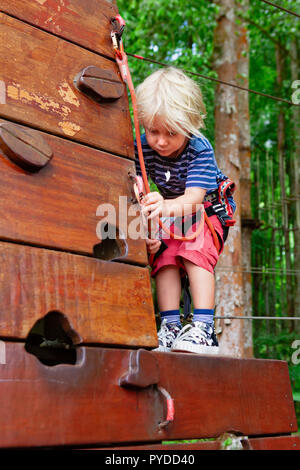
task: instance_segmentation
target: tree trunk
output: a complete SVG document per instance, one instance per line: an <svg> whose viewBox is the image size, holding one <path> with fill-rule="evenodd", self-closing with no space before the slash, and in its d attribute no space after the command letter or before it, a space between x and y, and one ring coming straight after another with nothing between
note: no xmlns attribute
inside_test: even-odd
<svg viewBox="0 0 300 470"><path fill-rule="evenodd" d="M241 229L242 245L243 286L244 316L252 316L252 287L251 264L251 236L253 228L253 220L251 208L251 190L250 167L250 160L251 156L250 141L249 94L244 91L238 91L238 114L239 136L240 176L241 214L242 225ZM237 68L238 76L237 83L245 88L249 88L249 43L247 33L246 23L242 21L238 29L237 44ZM243 321L245 343L244 346L244 355L250 358L253 354L252 337L252 320ZM249 8L249 0L245 0L241 3L237 3L237 11L246 14Z"/></svg>
<svg viewBox="0 0 300 470"><path fill-rule="evenodd" d="M285 119L284 108L279 105L277 129L277 144L279 164L279 177L281 197L282 221L285 251L286 290L287 300L287 307L286 312L281 312L285 315L289 316L293 315L294 308L293 306L292 285L290 277L291 267L291 255L289 233L289 218L286 188L286 168L284 156L285 132ZM284 57L279 46L276 46L277 85L279 94L280 93L284 77ZM291 328L294 328L294 322L291 322Z"/></svg>
<svg viewBox="0 0 300 470"><path fill-rule="evenodd" d="M217 84L215 100L215 144L216 156L219 166L224 173L238 185L235 194L235 198L237 205L235 216L237 223L230 231L225 247L216 270L216 315L225 317L217 322L217 333L219 333L220 348L222 354L228 354L238 357L244 357L245 353L244 346L243 320L229 320L225 316L243 316L243 279L241 269L242 264L240 206L240 172L239 149L238 105L236 88L221 84ZM214 67L220 80L235 83L237 71L236 29L234 12L235 0L217 0L216 3L220 6L214 38Z"/></svg>

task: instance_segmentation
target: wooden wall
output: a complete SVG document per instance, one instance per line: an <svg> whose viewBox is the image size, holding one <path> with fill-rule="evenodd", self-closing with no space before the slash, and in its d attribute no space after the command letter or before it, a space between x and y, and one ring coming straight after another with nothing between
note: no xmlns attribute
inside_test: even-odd
<svg viewBox="0 0 300 470"><path fill-rule="evenodd" d="M139 213L126 216L134 201L130 174L134 173L134 148L127 93L116 65L110 35L112 18L118 11L115 2L97 0L0 0L0 342L0 447L6 448L62 446L160 450L181 450L179 445L162 446L161 440L217 437L215 441L181 446L181 449L222 449L222 434L244 435L244 448L300 448L299 439L290 435L297 427L287 367L285 362L202 356L193 354L152 352L158 346L146 247L143 238L134 240L124 234ZM100 90L97 101L79 90L79 75L84 69L86 78ZM117 228L115 240L100 240L102 220ZM116 209L116 218L103 218L103 203ZM166 421L170 399L176 412Z"/></svg>
<svg viewBox="0 0 300 470"><path fill-rule="evenodd" d="M50 311L55 310L66 316L84 343L88 342L145 347L155 347L157 343L153 304L145 243L143 239L132 240L126 233L130 223L139 216L129 175L135 173L133 139L126 87L122 81L115 61L110 34L112 28L111 19L118 11L113 3L103 0L74 1L60 0L32 0L25 2L17 0L1 0L0 27L0 176L0 248L1 255L0 312L0 337L26 339L31 327ZM102 86L118 92L118 98L99 102L79 91L76 80L81 71L91 66L97 67L103 75ZM116 227L117 242L101 242L101 228L107 221ZM26 166L27 159L48 160L38 168ZM115 216L107 215L102 206L107 205L115 209ZM128 210L133 207L137 210L128 215Z"/></svg>

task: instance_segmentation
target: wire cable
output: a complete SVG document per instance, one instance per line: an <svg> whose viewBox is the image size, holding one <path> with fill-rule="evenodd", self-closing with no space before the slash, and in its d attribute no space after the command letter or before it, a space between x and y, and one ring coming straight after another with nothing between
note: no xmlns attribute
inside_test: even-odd
<svg viewBox="0 0 300 470"><path fill-rule="evenodd" d="M294 103L291 101L285 99L254 90L243 87L239 85L211 77L195 72L190 71L183 68L179 68L183 71L188 74L212 81L225 85L229 86L245 91L262 96L294 106L300 106L300 104ZM166 67L170 66L170 64L165 63L139 55L126 52L127 56L129 56L141 60L156 64L161 66Z"/></svg>
<svg viewBox="0 0 300 470"><path fill-rule="evenodd" d="M227 266L219 267L218 266L215 268L216 272L233 273L257 274L268 275L294 276L300 274L300 270L298 269L290 269L272 268L268 268L264 266L258 267L248 267L250 268L242 267Z"/></svg>
<svg viewBox="0 0 300 470"><path fill-rule="evenodd" d="M268 0L260 0L262 1L267 4L268 4L285 12L291 15L293 15L299 18L300 18L300 15L290 10L284 8L276 4L275 4Z"/></svg>
<svg viewBox="0 0 300 470"><path fill-rule="evenodd" d="M265 316L230 316L224 315L226 316L214 316L214 319L221 319L225 320L227 319L252 320L286 320L286 321L290 320L295 321L299 321L300 319L300 317L285 317Z"/></svg>

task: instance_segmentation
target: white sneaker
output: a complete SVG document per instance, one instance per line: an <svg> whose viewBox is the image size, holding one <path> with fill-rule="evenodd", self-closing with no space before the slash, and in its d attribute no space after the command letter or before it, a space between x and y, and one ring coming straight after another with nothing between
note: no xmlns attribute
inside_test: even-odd
<svg viewBox="0 0 300 470"><path fill-rule="evenodd" d="M185 352L189 352L201 354L219 354L219 349L217 339L214 332L214 328L208 324L204 322L196 321L183 327L173 343L171 349L172 351Z"/></svg>
<svg viewBox="0 0 300 470"><path fill-rule="evenodd" d="M160 351L167 352L171 351L171 346L172 348L173 343L180 332L181 330L182 329L175 324L170 323L168 324L166 319L164 319L161 324L160 331L159 329L158 336L158 340L159 344L158 348L155 349L155 351Z"/></svg>

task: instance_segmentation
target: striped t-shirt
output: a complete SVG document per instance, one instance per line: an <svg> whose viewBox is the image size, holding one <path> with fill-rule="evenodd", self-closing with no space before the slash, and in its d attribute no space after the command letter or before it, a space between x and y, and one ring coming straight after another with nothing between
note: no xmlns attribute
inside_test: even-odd
<svg viewBox="0 0 300 470"><path fill-rule="evenodd" d="M178 156L174 158L165 157L161 156L148 145L145 134L141 137L145 165L147 174L156 185L162 196L166 199L170 199L175 198L184 194L186 188L191 187L197 187L206 189L208 194L216 190L219 183L227 178L218 167L215 158L213 149L208 139L203 136L199 137L192 137L182 153ZM136 144L135 145L136 159L135 159L137 175L141 175L141 171L138 156ZM233 198L229 198L229 202L234 212L235 204Z"/></svg>

